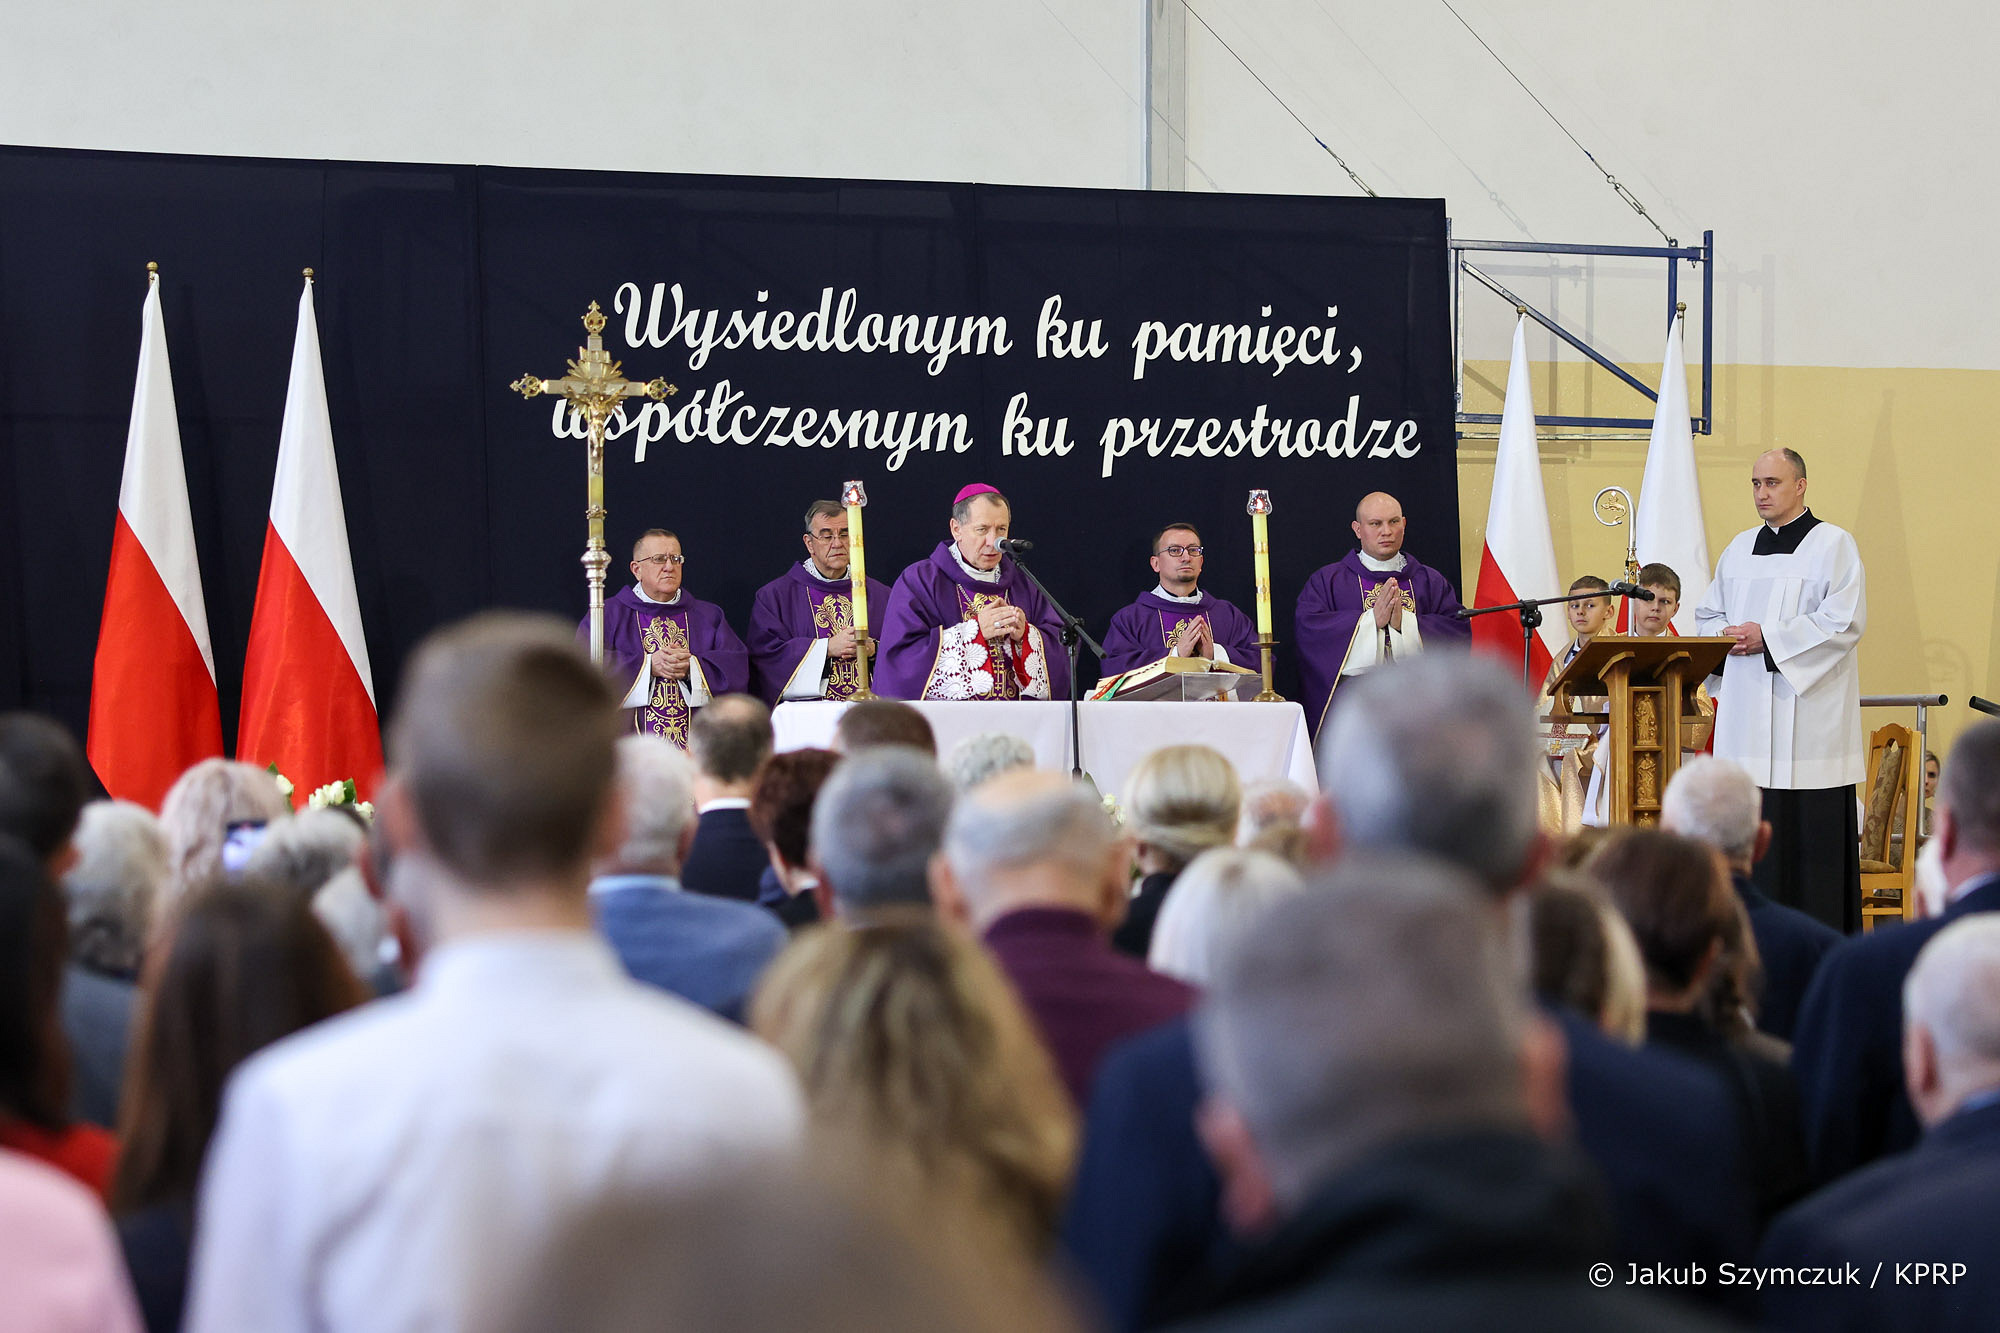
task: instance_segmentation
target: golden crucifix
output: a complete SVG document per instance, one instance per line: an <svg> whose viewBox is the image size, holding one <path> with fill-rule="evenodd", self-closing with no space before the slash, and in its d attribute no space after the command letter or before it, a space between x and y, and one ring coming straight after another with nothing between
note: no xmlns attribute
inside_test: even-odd
<svg viewBox="0 0 2000 1333"><path fill-rule="evenodd" d="M603 461L606 426L622 409L623 399L642 397L662 401L678 389L661 378L642 383L624 380L619 363L603 348L602 332L608 320L594 300L583 318L588 340L568 366L568 375L558 380L525 375L509 386L528 400L545 393L563 397L583 419L587 428L588 540L583 559L589 593L590 649L593 663L602 664L604 639L603 616L605 576L611 562L604 541Z"/></svg>

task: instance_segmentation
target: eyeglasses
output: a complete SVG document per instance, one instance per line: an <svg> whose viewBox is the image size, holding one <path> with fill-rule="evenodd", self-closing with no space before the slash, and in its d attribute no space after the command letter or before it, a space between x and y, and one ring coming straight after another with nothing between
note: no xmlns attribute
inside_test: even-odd
<svg viewBox="0 0 2000 1333"><path fill-rule="evenodd" d="M833 531L829 532L811 532L806 535L813 540L828 544L847 541L849 537L848 531Z"/></svg>
<svg viewBox="0 0 2000 1333"><path fill-rule="evenodd" d="M676 567L685 565L685 556L678 554L663 554L650 557L636 559L633 563L660 567L670 565Z"/></svg>
<svg viewBox="0 0 2000 1333"><path fill-rule="evenodd" d="M1158 554L1173 558L1180 558L1186 556L1200 557L1204 551L1204 547L1200 545L1171 545L1160 548Z"/></svg>

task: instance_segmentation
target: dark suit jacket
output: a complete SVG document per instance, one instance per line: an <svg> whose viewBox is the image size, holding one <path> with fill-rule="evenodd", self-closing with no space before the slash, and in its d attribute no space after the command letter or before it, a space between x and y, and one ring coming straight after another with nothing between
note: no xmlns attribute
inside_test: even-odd
<svg viewBox="0 0 2000 1333"><path fill-rule="evenodd" d="M117 1232L147 1333L176 1333L180 1326L185 1302L191 1245L191 1201L181 1200L154 1205L116 1219Z"/></svg>
<svg viewBox="0 0 2000 1333"><path fill-rule="evenodd" d="M1114 949L1143 961L1149 956L1151 937L1165 899L1177 877L1174 873L1163 872L1146 876L1128 903L1126 917L1113 934L1112 942Z"/></svg>
<svg viewBox="0 0 2000 1333"><path fill-rule="evenodd" d="M1919 951L1947 924L1975 912L2000 910L2000 875L1981 881L1949 906L1942 917L1887 926L1843 942L1825 957L1805 998L1794 1039L1792 1062L1803 1101L1808 1152L1817 1178L1825 1182L1916 1142L1919 1130L1905 1094L1902 1072L1902 987Z"/></svg>
<svg viewBox="0 0 2000 1333"><path fill-rule="evenodd" d="M739 1019L759 975L786 943L786 931L770 913L753 905L686 893L671 879L647 876L602 877L592 885L590 899L597 927L618 955L629 975L733 1019Z"/></svg>
<svg viewBox="0 0 2000 1333"><path fill-rule="evenodd" d="M1759 999L1757 1028L1788 1043L1794 1036L1800 1004L1823 957L1845 938L1836 930L1808 914L1770 899L1746 877L1735 877L1734 884L1749 921L1764 971L1764 987Z"/></svg>
<svg viewBox="0 0 2000 1333"><path fill-rule="evenodd" d="M60 1005L62 1026L73 1056L73 1109L77 1118L108 1129L115 1129L134 1005L135 987L131 981L110 977L74 964L65 969Z"/></svg>
<svg viewBox="0 0 2000 1333"><path fill-rule="evenodd" d="M1808 1189L1810 1178L1803 1143L1798 1094L1793 1075L1780 1058L1769 1058L1734 1043L1692 1014L1651 1013L1648 1017L1647 1046L1687 1056L1719 1075L1730 1094L1745 1135L1747 1176L1760 1225L1800 1198Z"/></svg>
<svg viewBox="0 0 2000 1333"><path fill-rule="evenodd" d="M751 902L757 902L759 882L769 863L768 853L751 828L746 810L739 808L713 809L699 816L696 834L682 870L681 883L690 892Z"/></svg>
<svg viewBox="0 0 2000 1333"><path fill-rule="evenodd" d="M1759 1264L1852 1266L1859 1274L1855 1286L1769 1286L1762 1295L1766 1321L1779 1327L1806 1330L1989 1330L2000 1326L2000 1211L2000 1103L1955 1114L1931 1129L1911 1151L1874 1162L1807 1199L1775 1222L1758 1260ZM1910 1262L1947 1264L1946 1274L1935 1281L1911 1282Z"/></svg>

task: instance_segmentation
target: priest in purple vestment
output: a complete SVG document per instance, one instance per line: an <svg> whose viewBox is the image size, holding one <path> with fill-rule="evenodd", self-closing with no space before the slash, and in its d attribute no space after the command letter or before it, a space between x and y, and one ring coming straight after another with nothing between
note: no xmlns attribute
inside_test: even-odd
<svg viewBox="0 0 2000 1333"><path fill-rule="evenodd" d="M650 529L636 541L630 568L636 582L607 599L604 615L605 668L624 695L623 706L635 710L635 727L640 733L658 735L685 749L690 713L716 696L745 690L749 679L748 652L717 606L690 596L681 586L684 561L679 537L664 529ZM588 638L588 618L579 627L579 638Z"/></svg>
<svg viewBox="0 0 2000 1333"><path fill-rule="evenodd" d="M1114 615L1104 639L1103 675L1108 677L1149 664L1167 656L1197 657L1254 669L1260 662L1254 623L1234 605L1198 588L1204 561L1200 535L1190 524L1176 523L1163 528L1153 539L1150 565L1160 580L1157 587Z"/></svg>
<svg viewBox="0 0 2000 1333"><path fill-rule="evenodd" d="M1059 641L1060 622L1051 607L997 544L1008 535L1011 511L1005 496L989 485L973 483L959 492L952 510L949 539L927 557L903 570L891 592L879 635L880 653L873 689L892 698L942 700L1050 699L1068 695L1069 679L1066 654Z"/></svg>
<svg viewBox="0 0 2000 1333"><path fill-rule="evenodd" d="M846 509L835 500L814 501L805 514L806 559L757 591L746 635L756 693L772 706L791 699L849 699L861 684L849 573L849 522ZM868 580L868 607L872 621L881 618L890 599L887 586L872 578Z"/></svg>
<svg viewBox="0 0 2000 1333"><path fill-rule="evenodd" d="M1352 528L1360 547L1339 561L1319 569L1308 580L1298 600L1295 627L1307 719L1317 733L1321 729L1339 683L1399 657L1407 657L1437 646L1462 647L1470 644L1469 624L1454 615L1462 607L1450 580L1402 550L1407 525L1398 500L1379 491L1362 498Z"/></svg>

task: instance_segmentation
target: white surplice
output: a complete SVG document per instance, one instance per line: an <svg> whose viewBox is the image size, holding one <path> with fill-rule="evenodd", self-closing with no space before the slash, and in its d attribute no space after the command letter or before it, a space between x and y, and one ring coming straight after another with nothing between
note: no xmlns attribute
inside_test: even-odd
<svg viewBox="0 0 2000 1333"><path fill-rule="evenodd" d="M1792 554L1752 554L1761 526L1737 535L1720 556L1712 583L1696 609L1697 633L1718 636L1726 625L1758 622L1774 670L1768 669L1765 654L1727 657L1722 673L1707 683L1717 711L1713 753L1743 765L1760 787L1793 790L1827 789L1858 782L1865 778L1867 753L1862 730L1857 646L1866 622L1865 574L1855 541L1847 531L1822 520L1809 529Z"/></svg>

